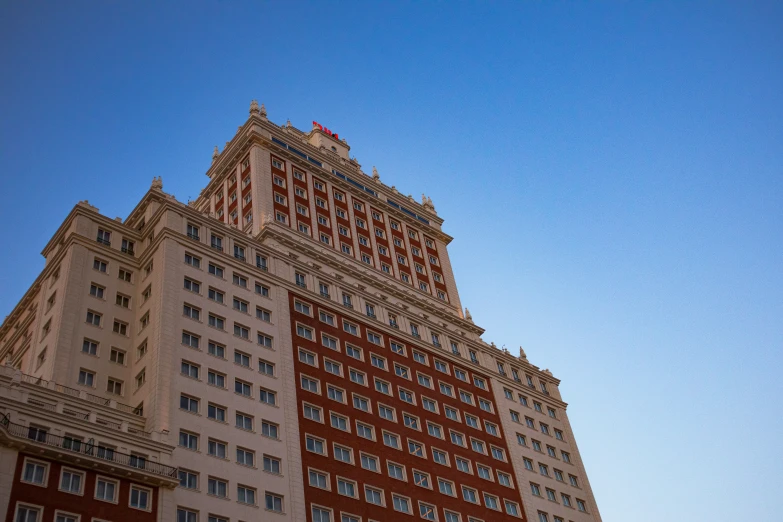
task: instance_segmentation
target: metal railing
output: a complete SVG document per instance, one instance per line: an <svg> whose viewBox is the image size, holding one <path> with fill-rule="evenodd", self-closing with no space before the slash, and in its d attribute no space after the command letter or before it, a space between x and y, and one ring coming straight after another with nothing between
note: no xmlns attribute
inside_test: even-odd
<svg viewBox="0 0 783 522"><path fill-rule="evenodd" d="M7 416L3 416L0 425L12 436L29 440L42 445L61 449L71 452L104 460L128 467L142 470L154 474L173 478L177 476L177 468L155 462L151 462L138 456L118 452L114 450L98 447L91 440L87 442L78 441L68 437L62 437L50 434L42 429L15 424L9 421Z"/></svg>

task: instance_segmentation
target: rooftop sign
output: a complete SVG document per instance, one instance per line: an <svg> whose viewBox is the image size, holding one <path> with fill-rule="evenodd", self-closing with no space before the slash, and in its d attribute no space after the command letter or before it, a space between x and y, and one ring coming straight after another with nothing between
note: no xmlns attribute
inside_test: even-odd
<svg viewBox="0 0 783 522"><path fill-rule="evenodd" d="M318 128L322 131L330 136L334 137L335 139L339 140L339 138L338 134L333 132L329 129L323 126L317 122L313 120L313 128L317 127Z"/></svg>

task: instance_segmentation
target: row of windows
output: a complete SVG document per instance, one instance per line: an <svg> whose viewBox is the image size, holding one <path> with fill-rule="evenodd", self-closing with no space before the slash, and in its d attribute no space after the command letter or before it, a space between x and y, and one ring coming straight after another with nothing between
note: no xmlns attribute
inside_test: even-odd
<svg viewBox="0 0 783 522"><path fill-rule="evenodd" d="M362 339L362 326L345 319L342 319L342 331ZM337 329L337 320L335 315L329 311L319 308L319 320L329 326ZM314 329L298 322L296 328L297 335L311 341L315 340ZM385 348L385 342L382 335L365 327L366 338L371 343ZM395 340L389 339L389 349L394 353L404 357L408 357L405 344ZM451 366L448 362L433 358L433 365L436 370L447 375L452 375ZM313 306L298 300L294 302L296 311L305 315L313 317ZM430 365L429 358L424 352L411 350L414 361L426 366ZM455 366L453 376L466 383L471 383L469 372L461 368ZM482 390L488 390L486 379L473 374L472 379L473 385ZM325 334L321 334L331 340L328 343L337 344L333 349L339 350L339 341ZM440 347L440 338L438 334L433 334L433 343ZM418 337L418 327L415 323L411 323L412 330ZM452 351L460 352L456 343L452 343ZM368 316L371 311L374 317L374 308L368 311ZM352 300L348 299L346 303L351 304Z"/></svg>
<svg viewBox="0 0 783 522"><path fill-rule="evenodd" d="M21 481L26 483L44 487L48 485L50 465L46 462L26 457L24 460ZM68 467L62 467L58 481L58 490L66 493L83 496L85 492L86 472ZM96 479L95 486L92 496L97 500L116 504L120 502L120 484L119 480L98 475ZM133 484L130 485L128 499L128 506L135 509L150 511L152 503L152 489ZM42 515L42 508L28 506L33 511L28 515L33 517ZM41 520L39 517L32 520ZM22 519L26 522L29 519Z"/></svg>
<svg viewBox="0 0 783 522"><path fill-rule="evenodd" d="M305 442L305 450L328 458L328 443L324 438L306 433ZM332 455L335 460L352 465L356 465L354 458L354 450L348 446L332 442ZM381 473L377 456L359 451L359 463L362 468L374 472ZM402 451L401 436L383 429L382 436L384 446L397 450ZM433 462L451 468L451 457L448 452L431 446L430 450ZM429 457L423 443L407 438L407 450L409 454L425 459ZM458 455L454 455L454 466L461 472L474 475L471 460ZM415 484L432 490L428 473L418 470L412 470ZM494 481L494 476L491 467L476 463L475 475L485 480ZM514 489L513 481L510 475L496 469L497 480L499 484ZM398 477L397 470L401 465L387 459L387 469L390 462L393 466L389 471L391 477L407 481L407 473L401 470ZM357 423L360 437L363 437L361 423Z"/></svg>
<svg viewBox="0 0 783 522"><path fill-rule="evenodd" d="M506 499L501 500L498 496L463 485L458 489L456 484L452 481L437 477L438 491L442 494L457 498L461 496L464 501L478 505L483 505L490 509L501 511L504 507L507 514L514 516L521 516L519 506L516 502ZM360 488L357 481L339 476L336 477L336 492L340 495L359 500L363 499L368 503L387 508L386 492L382 489L366 483ZM310 486L334 492L329 473L313 468L308 468L308 482ZM413 504L410 498L391 491L391 505L394 510L407 514L412 514ZM419 515L426 520L437 520L437 506L423 502L418 502L419 508ZM432 489L433 485L429 474L414 469L413 474L414 482L417 486ZM408 480L403 477L404 467L387 460L387 468L390 477L400 480ZM459 515L452 511L445 511L453 515ZM360 498L360 491L364 492Z"/></svg>
<svg viewBox="0 0 783 522"><path fill-rule="evenodd" d="M96 239L98 243L111 247L111 243L113 232L109 230L98 228ZM135 242L129 239L123 237L121 241L121 251L131 256L135 255Z"/></svg>
<svg viewBox="0 0 783 522"><path fill-rule="evenodd" d="M210 247L220 252L224 252L224 236L215 232L210 232L209 243ZM186 233L189 238L195 241L201 241L201 226L192 222L188 222L186 226ZM244 245L240 243L233 243L233 257L244 262L248 260L248 248ZM268 270L268 258L264 255L260 253L256 253L255 260L256 266L263 270ZM248 213L244 218L245 224L249 224L252 220L252 213ZM220 209L218 219L222 219L222 209ZM233 220L236 217L232 216Z"/></svg>
<svg viewBox="0 0 783 522"><path fill-rule="evenodd" d="M562 502L563 507L575 508L582 512L587 512L586 504L584 500L579 499L575 499L575 505L570 495L563 493L560 494L560 499L558 499L557 492L550 488L544 488L545 495L548 500L557 503ZM539 497L543 497L541 486L538 484L531 482L530 484L532 495Z"/></svg>
<svg viewBox="0 0 783 522"><path fill-rule="evenodd" d="M546 453L551 457L558 460L557 449L553 446L546 444ZM541 442L535 439L531 439L531 443L533 450L540 453L544 453ZM569 452L561 450L560 453L560 457L564 463L571 464L571 457ZM528 446L527 437L519 433L516 434L518 444L524 446Z"/></svg>
<svg viewBox="0 0 783 522"><path fill-rule="evenodd" d="M506 454L502 448L489 444L482 440L451 429L445 430L441 425L426 421L426 430L429 435L440 440L450 440L452 444L464 448L470 448L474 451L483 455L491 454L494 459L506 462ZM332 428L347 432L351 432L351 421L349 417L336 412L329 412L329 423ZM323 408L303 402L303 414L305 418L321 423L325 422ZM377 403L378 417L391 422L399 422L396 408L381 403ZM419 417L406 412L402 412L402 424L407 428L421 432L425 429L421 422ZM375 427L367 423L356 421L356 432L361 437L375 441ZM383 430L383 444L396 449L402 449L399 435ZM354 408L372 414L370 400L359 395L352 394ZM332 386L327 386L327 396L331 399L345 404L345 390ZM411 454L426 458L426 449L422 443L409 439L408 449ZM304 375L300 377L301 387L309 391L315 391L312 387L313 379Z"/></svg>
<svg viewBox="0 0 783 522"><path fill-rule="evenodd" d="M207 494L225 500L230 500L230 488L228 480L211 475L207 477ZM237 502L253 506L257 506L258 496L257 488L248 485L236 484L236 498ZM180 468L179 473L180 487L196 490L200 489L200 474L195 472ZM264 471L275 474L280 474L281 465L280 460L275 457L264 455L263 459ZM237 463L244 466L254 466L254 464L240 459L247 459L244 455L238 458ZM243 450L237 449L238 453Z"/></svg>
<svg viewBox="0 0 783 522"><path fill-rule="evenodd" d="M564 475L563 471L553 467L553 474L550 474L548 465L540 462L538 464L538 473L543 476L548 477L552 477L559 482L565 483ZM525 470L535 473L534 462L530 459L525 456L523 459ZM574 487L580 488L578 478L574 475L568 474L570 484Z"/></svg>

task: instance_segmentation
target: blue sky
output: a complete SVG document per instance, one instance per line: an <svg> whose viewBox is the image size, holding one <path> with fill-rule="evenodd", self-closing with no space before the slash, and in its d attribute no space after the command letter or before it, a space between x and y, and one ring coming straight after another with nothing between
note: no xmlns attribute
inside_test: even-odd
<svg viewBox="0 0 783 522"><path fill-rule="evenodd" d="M261 3L257 2L3 2L0 8L0 184L5 197L0 223L8 244L0 260L0 313L7 314L42 268L41 249L77 200L87 199L110 216L126 216L157 175L181 201L199 195L215 144L222 146L245 120L251 98L265 103L271 120L307 129L314 119L345 136L366 173L376 164L383 180L406 193L430 195L454 240L450 252L463 302L487 331L483 339L513 348L524 346L531 361L560 376L570 416L604 521L777 520L783 433L780 368L783 361L783 5L772 2L492 2Z"/></svg>

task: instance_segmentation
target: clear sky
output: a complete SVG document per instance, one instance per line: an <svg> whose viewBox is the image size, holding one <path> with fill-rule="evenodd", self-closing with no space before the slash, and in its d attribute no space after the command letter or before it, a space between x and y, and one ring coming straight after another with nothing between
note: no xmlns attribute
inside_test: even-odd
<svg viewBox="0 0 783 522"><path fill-rule="evenodd" d="M86 198L108 216L126 216L156 176L163 176L164 189L185 202L204 186L214 144L222 146L245 120L251 98L265 103L271 120L307 130L316 119L346 138L366 173L376 165L383 180L406 193L430 195L453 240L450 252L463 302L486 332L484 339L513 349L524 345L530 360L561 377L569 414L605 522L780 520L783 441L780 371L783 359L783 9L781 2L368 2L47 2L4 0L0 5L0 231L7 240L0 259L0 314L7 314L44 266L39 252L75 203Z"/></svg>

